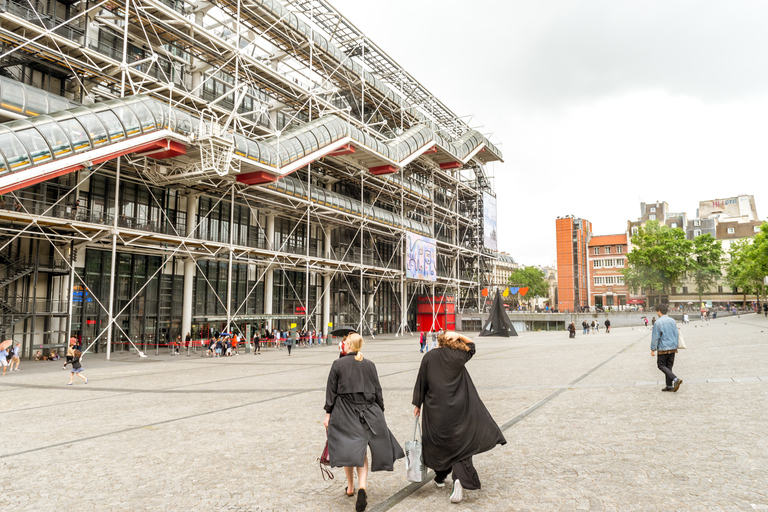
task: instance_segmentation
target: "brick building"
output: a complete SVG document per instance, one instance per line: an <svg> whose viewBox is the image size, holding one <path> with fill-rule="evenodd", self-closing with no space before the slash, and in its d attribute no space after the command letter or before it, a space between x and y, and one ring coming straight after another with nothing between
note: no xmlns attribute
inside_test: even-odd
<svg viewBox="0 0 768 512"><path fill-rule="evenodd" d="M573 311L580 308L589 306L589 292L588 259L587 250L592 231L592 224L587 220L568 216L556 218L558 302L557 306L560 311Z"/></svg>
<svg viewBox="0 0 768 512"><path fill-rule="evenodd" d="M627 255L629 248L629 237L627 233L608 235L596 235L591 237L588 250L590 289L589 304L596 307L620 309L629 304L642 304L642 300L630 298L628 288L624 283L624 277L621 272L627 265Z"/></svg>

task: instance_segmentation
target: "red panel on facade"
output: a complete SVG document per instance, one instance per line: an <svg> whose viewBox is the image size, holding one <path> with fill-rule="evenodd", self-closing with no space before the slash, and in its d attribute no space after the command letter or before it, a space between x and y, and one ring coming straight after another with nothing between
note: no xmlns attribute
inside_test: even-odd
<svg viewBox="0 0 768 512"><path fill-rule="evenodd" d="M237 181L248 185L257 185L265 183L273 182L277 181L278 177L265 171L258 171L250 173L237 175Z"/></svg>
<svg viewBox="0 0 768 512"><path fill-rule="evenodd" d="M347 144L330 153L325 156L339 156L351 154L354 154L356 151L355 147L350 144Z"/></svg>
<svg viewBox="0 0 768 512"><path fill-rule="evenodd" d="M369 168L369 173L376 175L382 175L391 174L397 172L397 170L394 166L390 165L385 165Z"/></svg>
<svg viewBox="0 0 768 512"><path fill-rule="evenodd" d="M440 166L441 169L445 170L461 168L463 164L461 162L455 161L453 162L441 163Z"/></svg>

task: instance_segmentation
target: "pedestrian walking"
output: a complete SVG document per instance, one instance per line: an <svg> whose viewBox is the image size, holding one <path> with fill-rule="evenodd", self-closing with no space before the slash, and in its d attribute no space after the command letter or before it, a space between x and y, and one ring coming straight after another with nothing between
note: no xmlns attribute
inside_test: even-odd
<svg viewBox="0 0 768 512"><path fill-rule="evenodd" d="M423 464L435 470L435 484L439 487L444 487L446 476L452 472L453 490L449 500L453 503L460 503L463 498L463 490L481 489L481 482L472 462L472 456L491 450L498 444L507 444L504 436L480 398L465 365L476 352L475 342L465 336L452 332L442 333L439 339L440 348L425 355L422 359L413 394L414 415L422 419Z"/></svg>
<svg viewBox="0 0 768 512"><path fill-rule="evenodd" d="M20 357L20 342L16 341L14 344L11 354L10 371L19 371ZM13 367L15 363L15 368Z"/></svg>
<svg viewBox="0 0 768 512"><path fill-rule="evenodd" d="M582 323L583 330L583 334L585 334L586 336L589 326L585 319Z"/></svg>
<svg viewBox="0 0 768 512"><path fill-rule="evenodd" d="M192 335L188 332L185 337L185 347L187 352L187 356L191 355L190 354L191 336Z"/></svg>
<svg viewBox="0 0 768 512"><path fill-rule="evenodd" d="M675 355L678 350L678 329L674 320L667 315L668 307L663 304L657 304L656 309L659 320L654 323L652 334L651 349L651 355L657 357L657 367L665 374L666 386L661 390L668 392L677 392L683 380L679 378L671 371L675 360Z"/></svg>
<svg viewBox="0 0 768 512"><path fill-rule="evenodd" d="M260 355L261 341L262 336L261 336L259 332L255 332L254 335L253 341L254 347L254 355Z"/></svg>
<svg viewBox="0 0 768 512"><path fill-rule="evenodd" d="M72 368L70 375L70 382L66 385L73 385L73 380L75 375L84 380L86 385L88 383L88 379L82 374L83 368L81 364L81 360L82 354L80 350L74 350L73 358L71 362Z"/></svg>
<svg viewBox="0 0 768 512"><path fill-rule="evenodd" d="M3 376L5 376L7 371L7 368L9 364L9 359L8 359L10 354L8 348L10 348L10 346L7 348L2 348L0 351L0 364L2 364L3 368Z"/></svg>
<svg viewBox="0 0 768 512"><path fill-rule="evenodd" d="M291 351L293 343L293 339L290 337L286 337L285 340L285 344L287 348L289 357L291 355Z"/></svg>
<svg viewBox="0 0 768 512"><path fill-rule="evenodd" d="M569 337L570 338L575 338L576 333L575 335L576 330L574 322L572 322L568 325Z"/></svg>
<svg viewBox="0 0 768 512"><path fill-rule="evenodd" d="M611 324L610 319L606 318L605 322L604 322L606 333L610 333Z"/></svg>
<svg viewBox="0 0 768 512"><path fill-rule="evenodd" d="M763 309L765 317L768 317L768 302L764 302L763 305Z"/></svg>
<svg viewBox="0 0 768 512"><path fill-rule="evenodd" d="M420 333L420 353L423 353L425 349L426 341L426 333L422 331Z"/></svg>
<svg viewBox="0 0 768 512"><path fill-rule="evenodd" d="M61 369L66 370L67 364L71 363L74 356L75 345L77 344L77 340L74 336L69 339L69 345L65 354L65 363Z"/></svg>
<svg viewBox="0 0 768 512"><path fill-rule="evenodd" d="M356 470L358 479L358 489L355 510L361 512L367 507L367 479L369 468L367 449L371 451L370 472L394 470L394 461L405 456L402 448L388 428L384 415L383 395L375 364L364 357L361 351L363 340L359 334L351 333L346 337L345 346L346 355L333 362L327 382L325 407L326 415L324 423L327 433L330 463L331 467L344 467L347 480L346 496L351 497L355 495L354 474Z"/></svg>

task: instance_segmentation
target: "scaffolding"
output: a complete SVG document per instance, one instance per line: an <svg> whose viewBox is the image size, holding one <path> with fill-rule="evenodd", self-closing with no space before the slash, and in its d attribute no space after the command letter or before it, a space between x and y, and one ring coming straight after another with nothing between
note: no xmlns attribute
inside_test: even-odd
<svg viewBox="0 0 768 512"><path fill-rule="evenodd" d="M416 298L427 294L435 304L453 300L459 313L483 309L481 291L491 280L490 252L483 247L483 193L495 194L487 169L503 158L498 144L460 118L326 1L224 0L193 2L185 0L117 0L88 2L0 0L0 121L0 176L0 329L24 342L24 353L61 347L71 335L81 335L86 346L95 351L132 350L142 354L191 333L195 339L223 329L250 337L256 332L295 323L301 328L327 333L330 325L353 325L363 334L415 331ZM435 281L406 278L405 245L408 231L436 240Z"/></svg>

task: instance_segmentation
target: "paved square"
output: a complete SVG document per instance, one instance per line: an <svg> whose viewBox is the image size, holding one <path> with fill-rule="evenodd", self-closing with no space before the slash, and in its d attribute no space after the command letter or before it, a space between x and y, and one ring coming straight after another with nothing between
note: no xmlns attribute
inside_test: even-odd
<svg viewBox="0 0 768 512"><path fill-rule="evenodd" d="M683 326L689 349L678 354L674 371L685 380L678 394L660 392L662 377L649 350L649 331L627 328L568 338L564 332L525 333L514 339L478 339L478 353L467 366L489 410L504 429L508 444L475 458L484 488L466 493L463 504L449 504L450 488L408 486L402 460L392 473L372 473L368 484L369 510L735 510L768 510L768 318L751 315ZM354 510L354 501L344 497L343 470L335 469L336 480L323 482L316 462L325 441L322 425L325 381L337 348L297 348L289 358L285 349L221 359L161 355L143 359L122 355L108 363L99 355L86 356L83 363L90 383L65 386L69 376L58 362L22 362L21 371L0 378L4 399L0 407L0 468L4 477L0 497L1 510L59 511L72 510L122 511L149 510L175 511ZM420 359L417 337L370 339L363 353L377 365L383 389L388 423L401 444L410 437L413 422L410 398Z"/></svg>

